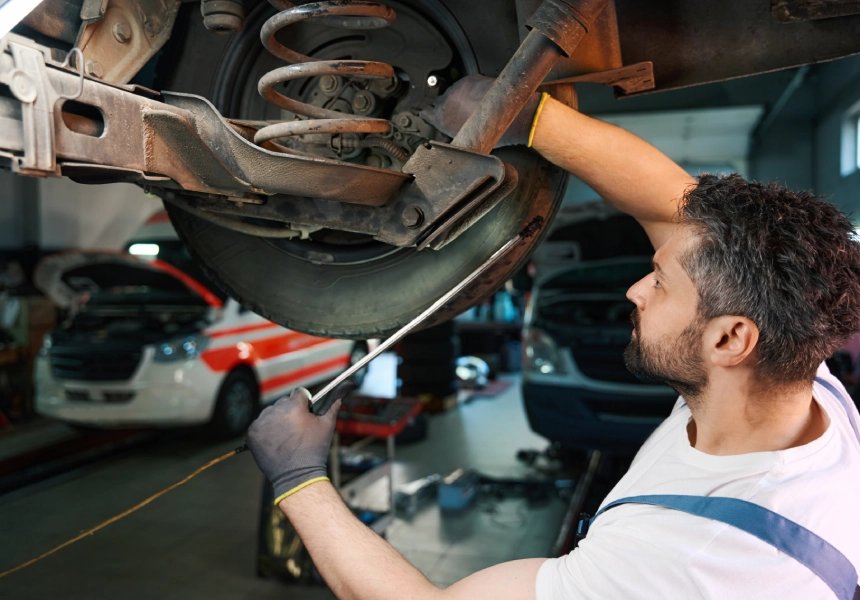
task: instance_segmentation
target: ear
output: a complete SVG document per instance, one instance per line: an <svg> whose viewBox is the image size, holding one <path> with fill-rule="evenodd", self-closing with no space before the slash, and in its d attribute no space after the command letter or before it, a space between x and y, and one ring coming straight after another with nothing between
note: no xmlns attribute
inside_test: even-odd
<svg viewBox="0 0 860 600"><path fill-rule="evenodd" d="M724 367L730 367L738 365L748 357L756 347L759 335L758 327L748 318L737 316L721 316L713 319L709 322L704 335L705 351L714 365Z"/></svg>

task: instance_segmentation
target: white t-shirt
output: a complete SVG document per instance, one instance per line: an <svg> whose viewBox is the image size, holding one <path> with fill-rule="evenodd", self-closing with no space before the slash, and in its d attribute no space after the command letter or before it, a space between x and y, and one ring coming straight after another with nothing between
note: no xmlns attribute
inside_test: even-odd
<svg viewBox="0 0 860 600"><path fill-rule="evenodd" d="M821 579L800 563L750 534L719 522L661 507L627 504L610 509L597 519L578 548L566 556L546 561L537 573L536 600L751 599L757 600L830 599L836 597ZM624 497L647 494L677 494L732 497L756 503L808 528L842 552L860 573L860 446L842 403L817 382L812 393L830 421L824 435L808 444L782 451L726 456L708 455L691 447L686 430L692 414L680 398L670 415L641 447L629 470L604 500L603 505ZM844 392L839 382L823 364L817 374Z"/></svg>

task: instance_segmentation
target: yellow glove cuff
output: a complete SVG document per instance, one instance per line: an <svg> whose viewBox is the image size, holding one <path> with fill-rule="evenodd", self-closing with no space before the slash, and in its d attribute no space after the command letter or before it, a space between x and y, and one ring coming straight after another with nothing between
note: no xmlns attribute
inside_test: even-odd
<svg viewBox="0 0 860 600"><path fill-rule="evenodd" d="M532 147L535 132L539 117L546 101L551 96L547 92L543 92L533 118L528 138L527 147Z"/></svg>
<svg viewBox="0 0 860 600"><path fill-rule="evenodd" d="M282 494L275 499L274 503L275 507L279 505L281 501L301 490L315 483L325 481L327 482L331 480L327 477L316 477L318 478L311 479L301 484Z"/></svg>

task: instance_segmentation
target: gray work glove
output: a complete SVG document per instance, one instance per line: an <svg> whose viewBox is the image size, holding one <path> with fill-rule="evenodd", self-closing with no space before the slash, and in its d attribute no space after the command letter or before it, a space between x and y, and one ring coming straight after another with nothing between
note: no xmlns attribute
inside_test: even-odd
<svg viewBox="0 0 860 600"><path fill-rule="evenodd" d="M309 411L310 392L303 388L296 388L289 397L284 397L265 409L250 427L248 433L247 444L258 466L274 488L275 505L285 498L313 483L320 481L328 481L326 465L341 399L355 387L348 380L331 392L337 399L326 413L318 416Z"/></svg>
<svg viewBox="0 0 860 600"><path fill-rule="evenodd" d="M434 106L421 110L420 116L440 131L454 138L463 125L474 112L478 105L495 81L496 79L480 75L469 75L459 80L434 102ZM529 145L529 139L536 112L542 100L542 94L535 92L526 103L509 128L496 145L496 147L515 145Z"/></svg>

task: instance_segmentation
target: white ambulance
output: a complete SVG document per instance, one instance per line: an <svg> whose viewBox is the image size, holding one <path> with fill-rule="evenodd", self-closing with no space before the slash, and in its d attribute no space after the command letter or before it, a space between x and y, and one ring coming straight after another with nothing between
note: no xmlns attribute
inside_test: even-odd
<svg viewBox="0 0 860 600"><path fill-rule="evenodd" d="M164 213L157 214L141 228L127 246L127 252L64 252L44 259L35 273L36 285L69 313L69 317L47 338L35 365L36 411L43 416L85 427L127 427L188 425L209 423L215 432L225 437L242 434L263 404L269 403L298 386L309 387L332 378L367 353L367 343L315 337L286 329L240 306L237 302L219 293L193 262Z"/></svg>

